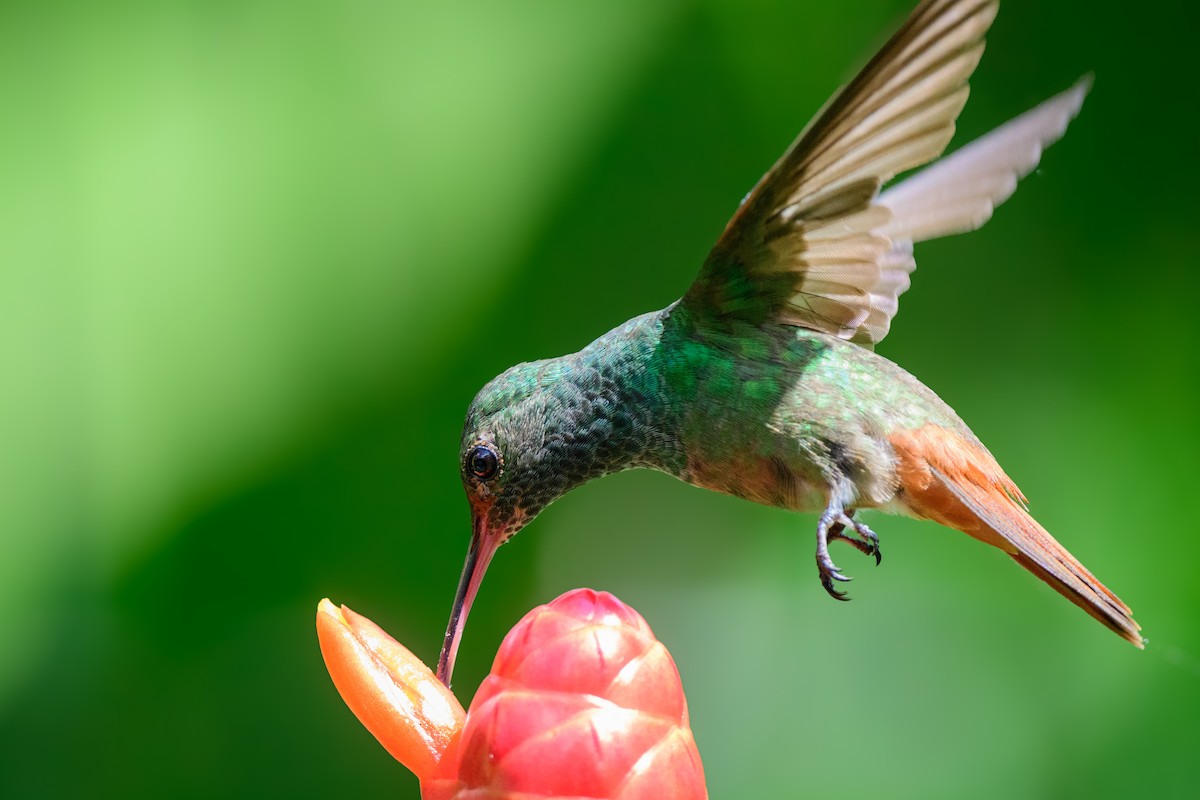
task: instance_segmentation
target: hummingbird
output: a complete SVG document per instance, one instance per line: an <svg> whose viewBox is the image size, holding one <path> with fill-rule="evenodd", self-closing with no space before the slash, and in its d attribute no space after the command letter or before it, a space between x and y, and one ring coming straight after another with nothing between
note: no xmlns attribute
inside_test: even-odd
<svg viewBox="0 0 1200 800"><path fill-rule="evenodd" d="M1145 645L1131 611L1027 512L1025 496L954 410L907 371L873 350L886 335L915 268L914 243L978 229L1038 164L1044 148L1060 138L1082 107L1091 76L938 161L950 141L999 0L924 0L864 68L831 98L740 204L682 297L664 309L632 318L573 354L515 365L484 386L469 406L461 439L460 468L472 516L471 538L439 659L438 676L448 686L466 618L494 553L553 501L590 479L630 468L653 468L702 488L793 511L816 513L816 573L832 598L849 599L837 586L851 579L831 559L829 544L840 540L880 563L880 537L855 515L866 508L937 522L998 548L1104 625L1139 648ZM930 164L889 186L894 176Z"/></svg>

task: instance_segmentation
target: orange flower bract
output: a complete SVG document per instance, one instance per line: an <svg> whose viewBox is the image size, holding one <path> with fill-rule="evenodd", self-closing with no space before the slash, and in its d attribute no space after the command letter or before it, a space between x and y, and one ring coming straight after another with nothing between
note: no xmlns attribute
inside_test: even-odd
<svg viewBox="0 0 1200 800"><path fill-rule="evenodd" d="M322 654L334 684L350 709L390 754L416 774L422 782L442 777L452 761L462 729L465 714L458 700L415 655L372 622L344 606L338 608L325 598L318 606L317 631Z"/></svg>

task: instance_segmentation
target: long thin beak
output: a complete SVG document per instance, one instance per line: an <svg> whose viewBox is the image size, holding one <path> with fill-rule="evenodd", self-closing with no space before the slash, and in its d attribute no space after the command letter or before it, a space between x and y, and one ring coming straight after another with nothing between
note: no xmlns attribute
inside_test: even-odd
<svg viewBox="0 0 1200 800"><path fill-rule="evenodd" d="M437 677L449 688L456 657L462 634L470 609L491 559L501 540L500 536L488 533L485 518L474 515L472 523L472 534L463 570L461 574L437 667Z"/></svg>

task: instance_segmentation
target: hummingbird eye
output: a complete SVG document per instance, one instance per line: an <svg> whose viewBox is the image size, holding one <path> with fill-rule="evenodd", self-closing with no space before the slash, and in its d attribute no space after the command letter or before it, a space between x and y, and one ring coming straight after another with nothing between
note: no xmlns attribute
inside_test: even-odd
<svg viewBox="0 0 1200 800"><path fill-rule="evenodd" d="M472 475L479 480L488 480L496 474L499 468L499 457L495 450L486 445L477 445L469 451L467 458L467 466Z"/></svg>

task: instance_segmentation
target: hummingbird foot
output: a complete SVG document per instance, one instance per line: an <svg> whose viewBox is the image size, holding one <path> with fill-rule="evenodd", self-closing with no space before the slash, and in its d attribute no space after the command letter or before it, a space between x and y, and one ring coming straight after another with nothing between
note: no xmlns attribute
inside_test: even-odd
<svg viewBox="0 0 1200 800"><path fill-rule="evenodd" d="M845 591L836 589L833 581L848 582L853 579L842 573L840 569L832 560L828 551L828 545L831 540L840 540L845 541L866 555L875 557L877 565L881 562L881 552L878 537L868 526L855 520L841 509L831 505L821 516L818 522L816 560L819 576L823 587L834 599L846 601L850 599ZM851 528L858 536L846 533L846 528Z"/></svg>
<svg viewBox="0 0 1200 800"><path fill-rule="evenodd" d="M881 563L881 549L878 536L865 524L853 519L850 512L842 517L828 532L827 536L828 540L841 540L846 542L857 549L865 555L874 557L877 565ZM846 526L851 527L860 538L848 534L844 531Z"/></svg>
<svg viewBox="0 0 1200 800"><path fill-rule="evenodd" d="M821 582L828 594L835 599L844 601L849 600L846 592L836 589L833 581L848 582L853 579L843 574L831 558L828 551L828 543L831 538L848 538L843 533L845 526L841 519L849 519L840 508L830 506L821 516L818 522L817 535L816 561Z"/></svg>

